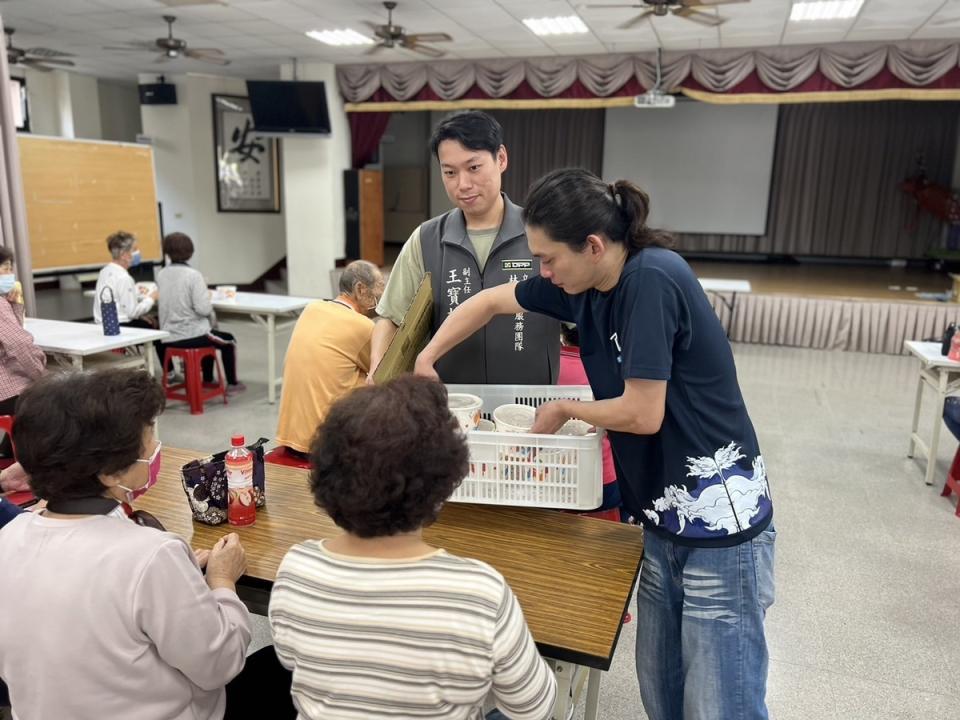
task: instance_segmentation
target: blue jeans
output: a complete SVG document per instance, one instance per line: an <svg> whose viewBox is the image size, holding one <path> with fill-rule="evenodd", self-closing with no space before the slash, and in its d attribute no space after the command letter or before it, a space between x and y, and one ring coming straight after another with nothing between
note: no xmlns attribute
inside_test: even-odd
<svg viewBox="0 0 960 720"><path fill-rule="evenodd" d="M638 590L636 665L643 706L650 720L768 720L765 697L768 657L763 628L765 612L774 600L774 530L772 525L753 540L728 548L697 548L681 546L646 532L644 555Z"/></svg>

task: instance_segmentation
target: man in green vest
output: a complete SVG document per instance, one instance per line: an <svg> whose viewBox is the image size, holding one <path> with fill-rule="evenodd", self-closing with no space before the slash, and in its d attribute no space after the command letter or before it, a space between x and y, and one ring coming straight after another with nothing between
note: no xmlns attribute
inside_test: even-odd
<svg viewBox="0 0 960 720"><path fill-rule="evenodd" d="M371 377L393 338L426 272L431 272L434 297L432 333L459 304L483 289L539 275L539 260L529 251L520 209L501 190L501 176L509 164L500 125L493 117L481 111L465 111L448 116L437 125L430 140L430 150L439 162L445 189L455 208L418 226L404 245L391 272L377 311L380 317L374 329L371 345ZM446 383L483 384L555 384L559 368L560 323L537 313L519 313L513 316L498 318L466 340L436 365L439 376Z"/></svg>

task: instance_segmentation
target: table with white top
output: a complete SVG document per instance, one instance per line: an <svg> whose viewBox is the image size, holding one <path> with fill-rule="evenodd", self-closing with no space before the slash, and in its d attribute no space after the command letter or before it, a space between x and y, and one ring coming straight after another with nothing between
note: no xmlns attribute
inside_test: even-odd
<svg viewBox="0 0 960 720"><path fill-rule="evenodd" d="M738 294L748 294L752 292L752 287L750 281L739 279L711 278L699 278L700 285L706 293L715 293L723 304L727 307L730 313L728 325L725 329L728 338L734 321L734 316ZM722 294L729 294L729 300Z"/></svg>
<svg viewBox="0 0 960 720"><path fill-rule="evenodd" d="M704 291L710 292L752 293L752 288L751 284L748 280L734 279L710 278L699 278L699 281Z"/></svg>
<svg viewBox="0 0 960 720"><path fill-rule="evenodd" d="M144 364L152 376L156 373L155 354L151 346L157 340L163 340L169 337L169 333L158 330L125 327L121 326L119 335L108 336L104 335L102 326L96 324L51 320L27 317L23 326L34 338L34 343L45 352L54 356L58 359L65 358L71 366L77 369L84 369L84 360L96 355L114 350L141 347L140 354L133 364Z"/></svg>
<svg viewBox="0 0 960 720"><path fill-rule="evenodd" d="M277 376L276 344L278 331L290 328L295 324L297 318L304 308L315 300L311 298L248 292L237 292L235 299L226 300L220 299L215 295L212 302L215 310L219 315L246 315L256 324L265 329L267 336L268 361L267 366L267 386L268 402L272 404L276 402L276 386L282 383L282 377Z"/></svg>
<svg viewBox="0 0 960 720"><path fill-rule="evenodd" d="M913 458L918 452L927 458L925 481L927 485L932 485L941 428L944 405L947 396L960 391L960 362L956 362L941 354L941 342L904 341L905 348L918 359L920 364L914 412L909 445L908 457ZM919 435L918 430L924 385L931 387L936 394L933 411L933 425L932 436L929 446Z"/></svg>

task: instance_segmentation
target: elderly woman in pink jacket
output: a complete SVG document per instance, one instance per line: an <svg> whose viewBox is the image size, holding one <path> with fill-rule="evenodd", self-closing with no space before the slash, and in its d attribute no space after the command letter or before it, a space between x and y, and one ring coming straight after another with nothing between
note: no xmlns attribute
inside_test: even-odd
<svg viewBox="0 0 960 720"><path fill-rule="evenodd" d="M32 335L23 328L24 310L22 291L13 271L14 255L7 247L0 247L0 415L14 415L17 399L23 390L44 373L46 362L45 354L34 342ZM9 438L5 437L0 444L0 456L11 456Z"/></svg>

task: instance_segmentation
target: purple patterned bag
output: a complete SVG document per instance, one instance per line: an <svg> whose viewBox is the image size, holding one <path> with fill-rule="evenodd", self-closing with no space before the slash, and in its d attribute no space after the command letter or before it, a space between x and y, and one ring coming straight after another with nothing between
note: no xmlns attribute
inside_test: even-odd
<svg viewBox="0 0 960 720"><path fill-rule="evenodd" d="M227 521L227 480L225 464L226 450L213 455L189 462L181 468L182 486L188 498L194 520L211 525L218 525ZM268 442L268 438L262 438L247 446L253 456L253 482L256 506L259 508L265 506L264 444Z"/></svg>

